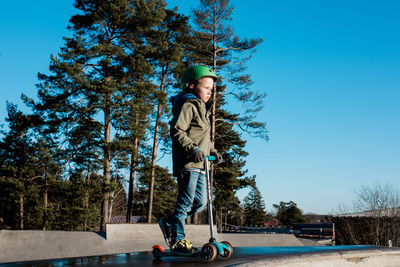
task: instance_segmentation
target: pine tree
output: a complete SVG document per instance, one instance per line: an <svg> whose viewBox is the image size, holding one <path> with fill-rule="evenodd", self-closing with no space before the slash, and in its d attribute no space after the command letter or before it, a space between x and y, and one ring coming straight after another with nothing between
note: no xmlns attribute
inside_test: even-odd
<svg viewBox="0 0 400 267"><path fill-rule="evenodd" d="M228 0L201 0L201 6L194 11L195 30L192 41L188 45L187 60L196 64L204 64L212 67L220 77L214 89L211 111L211 138L214 145L222 154L225 160L221 166L217 166L216 173L211 169L211 179L216 188L217 204L222 218L222 212L229 213L224 201L229 194L229 203L238 211L239 202L235 195L235 191L248 185L249 178L238 178L244 176L247 171L243 170L247 154L244 150L245 143L237 132L239 129L251 136L256 136L268 140L266 124L255 120L257 112L262 109L262 102L266 95L255 92L251 88L252 82L249 75L245 73L246 69L246 63L262 40L258 38L253 39L241 38L235 35L230 23L233 9ZM234 114L227 111L226 99L238 101L243 106L242 113ZM229 193L221 191L231 190Z"/></svg>
<svg viewBox="0 0 400 267"><path fill-rule="evenodd" d="M243 201L243 206L245 218L245 225L254 226L259 226L259 225L263 226L264 224L268 219L267 213L265 211L265 205L261 193L256 186L255 182L254 182L248 195Z"/></svg>
<svg viewBox="0 0 400 267"><path fill-rule="evenodd" d="M152 219L164 217L172 213L174 209L177 196L177 184L167 169L161 167L156 165L155 172L154 193L154 197ZM145 217L148 215L147 208L147 204L149 188L151 177L151 165L145 163L140 170L139 184L134 207L135 213L141 216Z"/></svg>
<svg viewBox="0 0 400 267"><path fill-rule="evenodd" d="M64 37L65 45L57 57L51 57L50 71L53 75L39 74L39 103L26 99L33 107L35 111L45 119L48 127L47 132L53 139L58 141L64 147L64 161L71 169L78 168L85 171L88 180L102 169L102 198L100 230L104 231L109 217L112 168L117 158L115 154L122 145L123 135L129 132L129 141L144 135L135 131L143 125L135 124L147 114L135 105L146 98L150 93L151 66L146 61L144 54L147 46L144 39L144 34L154 21L160 20L159 16L153 16L157 10L165 5L163 1L87 0L76 0L74 5L82 13L72 16L69 28L73 33L73 37ZM124 124L129 116L129 124L125 123L126 129L114 128ZM132 158L135 154L135 146L131 147Z"/></svg>
<svg viewBox="0 0 400 267"><path fill-rule="evenodd" d="M262 38L249 39L245 38L241 38L235 35L233 29L228 22L232 20L232 16L233 7L229 4L229 0L200 0L201 4L199 8L194 11L194 20L198 31L195 36L200 45L196 47L197 54L209 56L201 58L201 62L211 66L228 85L220 88L224 90L221 92L214 88L212 114L211 120L212 126L212 141L214 141L216 134L216 129L215 125L218 119L215 117L217 111L216 107L218 98L230 94L244 106L242 116L237 118L238 121L231 122L237 125L243 130L253 135L258 136L267 140L266 128L266 124L262 122L255 122L256 113L261 110L263 106L263 100L266 94L261 94L251 90L252 82L249 75L244 73L246 69L246 63L254 52L256 47L262 42Z"/></svg>
<svg viewBox="0 0 400 267"><path fill-rule="evenodd" d="M154 211L153 218L162 218L170 214L174 211L176 201L178 194L178 188L176 180L172 176L168 171L168 170L157 165L155 173L156 175L154 195Z"/></svg>
<svg viewBox="0 0 400 267"><path fill-rule="evenodd" d="M161 46L159 42L154 42L154 38L158 36L160 25L163 25L168 14L165 8L166 5L164 1L150 0L145 1L136 1L135 18L124 27L129 30L129 36L122 42L131 52L130 60L134 59L135 63L135 67L130 70L136 73L133 80L135 91L130 91L131 107L128 112L130 118L124 119L128 122L128 128L132 130L127 134L130 145L129 150L131 155L128 197L128 206L126 216L126 221L129 222L132 215L132 211L134 188L133 189L135 176L138 166L140 156L138 153L141 147L146 146L147 136L150 126L151 112L156 106L158 110L162 109L162 105L159 101L161 93L156 90L157 86L153 84L154 78L158 79L156 62L161 54L157 53ZM158 130L159 126L157 122L160 118L157 112L155 137L158 137ZM157 147L153 145L153 152L152 156L155 160ZM149 198L153 195L148 192ZM164 84L160 86L164 89ZM149 206L149 212L152 212Z"/></svg>
<svg viewBox="0 0 400 267"><path fill-rule="evenodd" d="M276 217L278 220L280 225L285 227L289 227L294 223L302 223L306 221L302 214L302 211L298 208L296 203L292 201L286 202L281 201L279 204L275 204L273 205L274 207L277 211Z"/></svg>
<svg viewBox="0 0 400 267"><path fill-rule="evenodd" d="M46 206L47 198L46 186L49 180L53 180L55 174L59 167L49 155L47 144L34 135L33 127L40 121L38 117L25 114L18 110L17 106L7 102L8 115L7 119L9 131L2 131L4 137L0 142L0 182L2 190L0 205L0 217L4 219L4 224L14 229L41 229L44 223L44 210Z"/></svg>
<svg viewBox="0 0 400 267"><path fill-rule="evenodd" d="M189 32L187 22L187 18L177 13L176 10L167 10L164 21L154 30L149 39L152 45L156 48L151 55L155 69L157 82L159 86L158 90L154 92L155 106L154 114L155 119L154 124L151 163L151 177L148 195L148 205L147 218L149 223L151 222L154 199L154 190L156 165L157 153L160 141L163 141L167 145L168 130L168 126L165 121L168 117L169 113L168 100L168 90L174 83L174 74L181 64L183 53L185 39Z"/></svg>
<svg viewBox="0 0 400 267"><path fill-rule="evenodd" d="M28 188L30 178L36 176L35 168L31 169L33 161L32 155L34 151L30 143L30 139L27 132L29 128L22 112L18 111L16 106L11 104L7 103L8 116L6 120L9 124L9 132L3 132L4 137L0 144L0 167L1 187L6 190L1 195L1 217L5 220L5 224L15 228L24 229L25 225L26 198L30 188Z"/></svg>
<svg viewBox="0 0 400 267"><path fill-rule="evenodd" d="M81 173L75 172L69 181L62 179L61 174L62 167L56 158L57 153L53 143L48 142L49 138L43 138L41 131L42 122L37 116L23 114L13 105L8 105L10 130L2 133L6 136L0 143L0 183L4 193L1 197L1 216L4 220L5 225L13 229L37 229L50 230L54 229L87 230L86 223L96 222L98 215L97 209L99 202L83 207L81 202L88 188L79 177ZM94 200L94 193L101 190L94 190L91 194Z"/></svg>
<svg viewBox="0 0 400 267"><path fill-rule="evenodd" d="M222 153L224 160L221 164L215 165L215 173L214 177L215 191L215 198L214 203L218 213L218 217L226 224L237 224L240 216L240 203L235 193L249 184L248 178L243 178L247 172L244 168L245 166L245 162L244 158L249 154L244 149L246 142L242 140L238 132L233 129L233 125L224 123L217 126L217 133L218 133L215 145L216 149ZM221 118L226 118L235 116L219 108L216 115ZM218 100L221 101L222 97ZM216 106L219 107L220 103Z"/></svg>

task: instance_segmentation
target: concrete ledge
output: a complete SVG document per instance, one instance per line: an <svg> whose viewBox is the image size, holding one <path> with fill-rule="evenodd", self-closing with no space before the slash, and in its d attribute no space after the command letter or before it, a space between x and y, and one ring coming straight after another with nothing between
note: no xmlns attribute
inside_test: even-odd
<svg viewBox="0 0 400 267"><path fill-rule="evenodd" d="M262 259L256 259L249 262L236 264L236 266L251 266L286 267L307 267L311 266L326 267L347 267L351 266L364 267L373 267L382 266L393 267L400 266L400 250L382 250L354 251L350 251L327 253L311 253L300 255L296 255L273 257Z"/></svg>
<svg viewBox="0 0 400 267"><path fill-rule="evenodd" d="M155 244L165 244L163 236L158 224L106 224L106 237L107 241L115 243L120 242L131 242L139 245L144 248L143 243L148 241L152 244L150 248ZM210 230L209 225L186 225L185 228L186 237L196 246L203 244L207 242L210 236ZM142 250L148 250L147 248Z"/></svg>
<svg viewBox="0 0 400 267"><path fill-rule="evenodd" d="M90 256L124 253L147 251L151 251L153 245L158 244L166 247L164 239L160 230L158 224L107 224L105 235L93 232L61 231L9 230L0 230L0 263L38 260L64 258ZM228 240L234 247L247 246L302 246L301 242L296 239L293 235L281 234L219 234L215 237L220 241ZM191 240L194 246L202 246L209 241L210 235L209 225L185 225L186 237Z"/></svg>
<svg viewBox="0 0 400 267"><path fill-rule="evenodd" d="M120 253L124 253L146 251L151 251L153 245L158 244L167 247L163 236L158 224L108 224L106 227L106 231L107 245L111 254ZM202 246L207 243L210 237L210 230L209 225L186 225L185 228L186 238L192 242L194 246Z"/></svg>
<svg viewBox="0 0 400 267"><path fill-rule="evenodd" d="M79 232L57 231L42 231L24 230L22 231L0 230L0 263L7 262L33 260L48 259L61 258L91 255L98 255L108 253L106 245L106 240L101 236L93 232Z"/></svg>
<svg viewBox="0 0 400 267"><path fill-rule="evenodd" d="M106 233L102 235L94 232L62 231L18 230L0 230L0 263L9 262L37 260L89 256L147 251L151 251L153 245L158 244L166 246L163 236L159 228L158 224L108 224L106 227ZM209 234L209 225L186 225L185 230L187 238L191 240L194 246L201 246L208 242Z"/></svg>

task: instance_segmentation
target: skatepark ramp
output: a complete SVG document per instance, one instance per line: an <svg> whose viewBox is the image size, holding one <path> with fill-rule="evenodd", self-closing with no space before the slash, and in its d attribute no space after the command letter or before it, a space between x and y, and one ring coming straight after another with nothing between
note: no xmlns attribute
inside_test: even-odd
<svg viewBox="0 0 400 267"><path fill-rule="evenodd" d="M51 231L29 230L0 230L0 263L48 259L90 256L123 253L146 251L150 251L155 243L166 247L162 234L159 228L158 224L108 224L106 227L106 233L71 231ZM292 235L286 234L239 234L217 234L216 238L220 241L228 240L235 247L241 247L250 246L254 247L283 246L302 246L302 243ZM194 246L201 246L208 242L210 235L209 225L186 225L185 230L187 238L192 241Z"/></svg>

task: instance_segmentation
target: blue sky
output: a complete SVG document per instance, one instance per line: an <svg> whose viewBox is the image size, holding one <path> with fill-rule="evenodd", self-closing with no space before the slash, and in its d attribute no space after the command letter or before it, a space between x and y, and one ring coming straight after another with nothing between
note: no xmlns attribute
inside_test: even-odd
<svg viewBox="0 0 400 267"><path fill-rule="evenodd" d="M267 209L272 211L272 204L292 200L305 212L322 213L333 213L340 204L350 205L355 196L353 192L361 186L377 182L392 185L397 189L400 185L400 122L400 30L400 1L378 0L327 1L319 0L283 0L279 1L259 0L247 1L231 0L234 9L232 25L239 36L262 37L264 41L248 64L248 70L254 81L254 88L267 93L264 111L259 114L259 119L268 122L270 141L266 142L243 135L247 142L249 174L257 174L257 184L264 197ZM47 72L51 54L56 54L63 43L62 37L70 35L66 29L69 18L76 12L72 6L73 1L24 1L5 1L0 11L0 74L0 123L4 124L6 113L6 100L23 106L19 99L22 93L32 97L36 96L37 72ZM171 6L178 6L183 14L200 2L171 0L166 2Z"/></svg>

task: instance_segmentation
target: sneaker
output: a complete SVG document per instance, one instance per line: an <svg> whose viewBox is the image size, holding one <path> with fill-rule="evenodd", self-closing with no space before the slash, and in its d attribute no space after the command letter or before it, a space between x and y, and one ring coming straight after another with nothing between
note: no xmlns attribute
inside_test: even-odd
<svg viewBox="0 0 400 267"><path fill-rule="evenodd" d="M171 232L170 228L167 223L166 218L161 218L163 219L160 219L158 223L159 223L160 228L163 234L165 241L166 242L168 246L170 246L171 240Z"/></svg>
<svg viewBox="0 0 400 267"><path fill-rule="evenodd" d="M172 246L172 250L173 252L186 253L194 253L194 247L193 249L192 244L189 240L183 239L182 239L178 241Z"/></svg>

